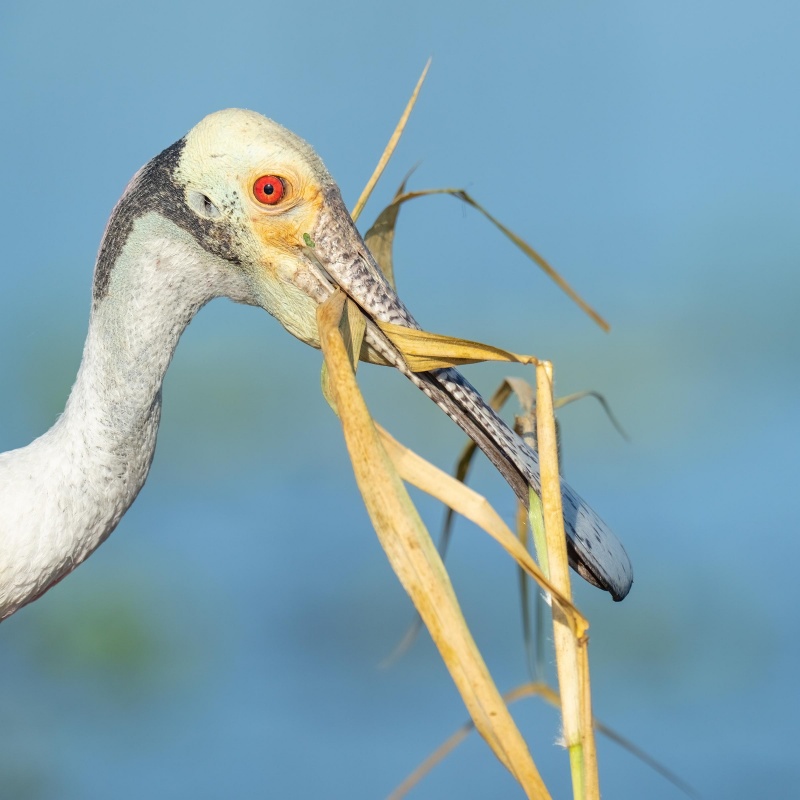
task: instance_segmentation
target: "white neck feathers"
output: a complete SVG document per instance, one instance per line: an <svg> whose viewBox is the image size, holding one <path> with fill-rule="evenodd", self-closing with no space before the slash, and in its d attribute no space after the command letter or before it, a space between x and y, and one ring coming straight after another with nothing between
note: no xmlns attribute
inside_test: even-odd
<svg viewBox="0 0 800 800"><path fill-rule="evenodd" d="M0 455L0 620L34 599L76 567L111 533L144 484L154 453L161 408L161 385L180 335L201 306L220 293L242 294L234 284L242 278L226 264L199 247L189 234L153 211L137 220L111 270L107 291L93 310L81 366L63 415L48 432L26 447ZM231 273L221 278L220 270Z"/></svg>

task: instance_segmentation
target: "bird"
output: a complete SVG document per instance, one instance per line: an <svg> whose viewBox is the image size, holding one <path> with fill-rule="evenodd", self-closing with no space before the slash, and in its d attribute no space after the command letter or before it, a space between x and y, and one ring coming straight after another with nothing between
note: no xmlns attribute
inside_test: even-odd
<svg viewBox="0 0 800 800"><path fill-rule="evenodd" d="M211 114L136 172L110 214L94 267L89 328L78 373L63 412L50 429L27 446L0 454L0 621L41 596L83 562L113 531L145 483L154 455L162 405L162 383L182 332L202 306L218 296L265 309L299 340L320 348L315 309L339 289L361 308L368 320L361 359L395 367L446 412L481 448L523 502L528 503L529 487L540 491L537 454L510 429L457 370L448 368L414 374L373 320L415 328L419 326L380 269L350 217L338 187L314 149L296 134L252 110L228 109ZM561 483L570 562L582 577L620 600L630 591L633 571L624 547L608 527L567 484Z"/></svg>

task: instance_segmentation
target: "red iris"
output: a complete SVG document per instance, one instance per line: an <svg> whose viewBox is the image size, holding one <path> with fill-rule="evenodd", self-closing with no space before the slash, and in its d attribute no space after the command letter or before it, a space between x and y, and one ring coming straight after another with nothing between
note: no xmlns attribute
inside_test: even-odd
<svg viewBox="0 0 800 800"><path fill-rule="evenodd" d="M256 180L253 187L253 192L256 199L262 204L273 205L277 204L282 198L285 192L285 187L280 177L273 175L265 175Z"/></svg>

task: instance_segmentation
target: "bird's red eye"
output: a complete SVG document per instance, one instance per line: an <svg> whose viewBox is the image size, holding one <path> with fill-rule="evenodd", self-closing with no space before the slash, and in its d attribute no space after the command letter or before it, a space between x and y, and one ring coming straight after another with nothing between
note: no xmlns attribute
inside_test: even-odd
<svg viewBox="0 0 800 800"><path fill-rule="evenodd" d="M254 184L253 189L254 196L260 203L270 205L276 205L283 198L285 191L285 185L280 177L273 175L266 175L257 179Z"/></svg>

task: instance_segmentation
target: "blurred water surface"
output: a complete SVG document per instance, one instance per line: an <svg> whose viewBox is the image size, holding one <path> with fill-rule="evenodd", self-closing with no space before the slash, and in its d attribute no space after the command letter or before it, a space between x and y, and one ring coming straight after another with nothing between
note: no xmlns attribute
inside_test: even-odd
<svg viewBox="0 0 800 800"><path fill-rule="evenodd" d="M397 255L400 293L424 325L553 358L561 393L592 387L605 393L633 440L623 443L590 401L561 412L567 477L620 532L635 564L636 584L621 606L581 585L578 600L592 623L593 684L598 715L711 797L793 796L797 784L798 640L786 618L797 605L797 522L800 202L797 32L800 12L796 3L495 3L491 13L478 3L240 3L228 9L212 3L62 4L44 0L0 8L0 94L3 98L0 299L0 450L20 446L45 430L62 409L82 353L94 256L109 211L134 171L212 110L238 104L273 116L314 143L353 205L427 56L434 54L434 68L402 146L364 220L371 220L410 166L421 161L412 186L463 186L540 249L614 325L610 336L599 332L480 218L446 198L423 200L401 212ZM318 393L319 354L298 344L264 313L217 300L190 325L167 378L159 447L149 482L110 540L75 574L0 627L0 798L269 797L382 797L465 718L460 701L427 638L391 669L378 668L410 620L410 606L384 559L357 495L337 422ZM461 524L448 562L471 626L502 689L525 680L514 570L486 537ZM398 375L368 367L362 379L372 409L400 438L447 467L462 443L456 428ZM417 789L414 797L517 797L520 793L480 741L468 742ZM678 792L613 744L600 740L601 783L608 798L675 798ZM555 796L568 794L567 756L552 745L559 732L555 712L529 700L514 710ZM511 496L483 462L474 482L510 517ZM491 365L468 373L488 393L508 369ZM440 510L423 500L425 516L435 529Z"/></svg>

